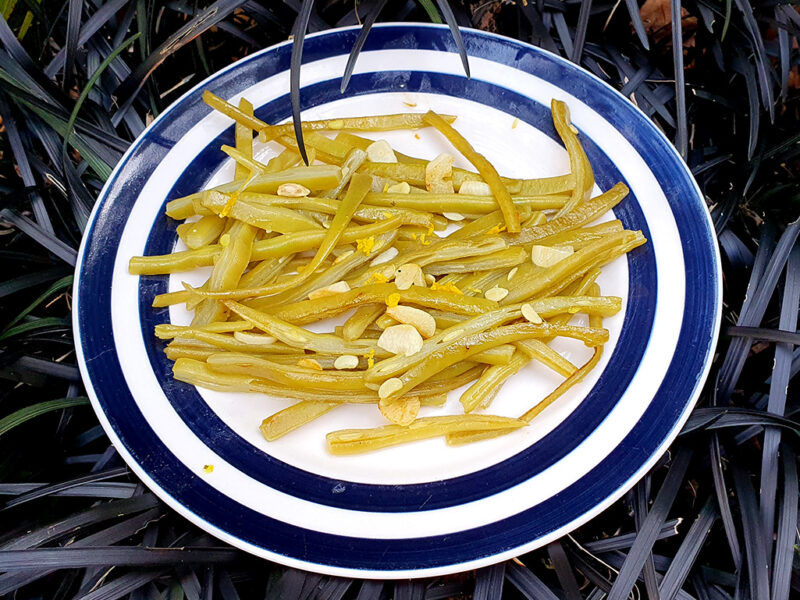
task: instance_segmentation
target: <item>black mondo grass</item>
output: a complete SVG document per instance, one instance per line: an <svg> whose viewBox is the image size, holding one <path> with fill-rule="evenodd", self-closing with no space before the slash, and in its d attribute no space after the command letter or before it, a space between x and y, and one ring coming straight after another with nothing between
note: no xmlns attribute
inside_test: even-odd
<svg viewBox="0 0 800 600"><path fill-rule="evenodd" d="M800 594L797 552L800 336L796 330L800 298L800 48L800 1L710 0L600 2L596 0L269 0L65 0L55 2L0 0L0 369L0 598L224 598L428 599L439 598L606 598L787 599ZM157 500L127 468L99 426L80 381L70 325L72 273L80 240L96 197L117 161L146 124L194 84L245 55L293 37L290 95L298 142L303 154L300 85L304 35L339 25L363 24L341 81L344 90L372 26L382 21L446 22L467 75L470 61L458 27L481 28L535 44L575 62L621 91L672 139L693 172L706 199L718 238L724 273L724 299L721 335L709 379L678 440L635 490L572 533L513 560L456 575L412 581L351 580L307 573L250 557L205 534Z"/></svg>

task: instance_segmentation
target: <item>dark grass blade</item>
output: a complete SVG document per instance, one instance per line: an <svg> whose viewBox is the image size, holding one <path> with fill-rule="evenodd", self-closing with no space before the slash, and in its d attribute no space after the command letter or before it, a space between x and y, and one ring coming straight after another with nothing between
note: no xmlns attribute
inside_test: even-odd
<svg viewBox="0 0 800 600"><path fill-rule="evenodd" d="M64 71L63 84L65 90L71 90L74 84L74 74L79 33L84 5L83 0L69 0L67 16Z"/></svg>
<svg viewBox="0 0 800 600"><path fill-rule="evenodd" d="M341 600L348 591L353 583L353 580L344 578L331 577L319 583L313 595L314 600Z"/></svg>
<svg viewBox="0 0 800 600"><path fill-rule="evenodd" d="M676 598L695 562L709 534L714 523L718 517L717 505L713 497L709 497L704 504L697 518L690 528L680 547L674 557L660 584L659 591L662 600L672 600Z"/></svg>
<svg viewBox="0 0 800 600"><path fill-rule="evenodd" d="M383 581L365 580L362 583L357 596L356 595L356 600L380 600L385 585Z"/></svg>
<svg viewBox="0 0 800 600"><path fill-rule="evenodd" d="M120 467L76 478L55 484L43 487L18 497L12 500L7 502L1 510L7 510L15 506L50 495L54 493L74 487L85 483L101 481L117 477L128 474L128 467ZM83 398L84 403L88 403L88 399Z"/></svg>
<svg viewBox="0 0 800 600"><path fill-rule="evenodd" d="M582 544L586 550L595 554L630 548L636 539L637 533L633 532L594 541L586 542ZM678 528L682 522L682 518L676 518L666 522L657 536L657 540L667 539L678 534Z"/></svg>
<svg viewBox="0 0 800 600"><path fill-rule="evenodd" d="M591 14L592 0L584 0L581 2L578 20L576 27L575 39L573 48L571 53L570 58L575 64L580 64L587 32L589 20Z"/></svg>
<svg viewBox="0 0 800 600"><path fill-rule="evenodd" d="M672 462L662 485L631 549L608 595L608 600L625 600L630 593L640 572L649 555L656 538L666 519L687 469L693 450L689 447L685 446L680 448Z"/></svg>
<svg viewBox="0 0 800 600"><path fill-rule="evenodd" d="M788 7L782 6L775 6L775 18L778 25L777 30L779 46L780 74L779 78L780 82L780 96L783 103L787 100L789 92L789 75L791 67L791 48L790 44L789 33L786 28L788 20L783 10L792 10Z"/></svg>
<svg viewBox="0 0 800 600"><path fill-rule="evenodd" d="M547 551L559 582L565 600L581 600L582 596L580 590L572 565L560 541L557 540L547 545Z"/></svg>
<svg viewBox="0 0 800 600"><path fill-rule="evenodd" d="M38 186L31 169L28 153L22 140L17 124L4 95L0 92L0 112L7 137L14 155L16 167L24 184L34 189ZM46 233L53 234L53 228L42 198L37 192L31 191L30 196L35 221Z"/></svg>
<svg viewBox="0 0 800 600"><path fill-rule="evenodd" d="M761 465L761 478L759 503L764 531L774 531L775 501L777 490L778 455L781 436L781 429L767 428L764 436ZM770 387L767 409L772 414L781 415L785 413L787 394L792 364L794 345L800 345L800 335L793 333L788 337L795 338L791 341L782 341L775 346L775 359ZM781 330L787 332L796 330L798 321L798 307L800 303L800 245L796 245L791 252L787 262L779 324Z"/></svg>
<svg viewBox="0 0 800 600"><path fill-rule="evenodd" d="M358 36L350 53L342 78L340 89L341 93L345 92L347 88L353 72L359 55L365 43L371 29L380 14L386 5L388 0L378 0L364 21Z"/></svg>
<svg viewBox="0 0 800 600"><path fill-rule="evenodd" d="M76 597L76 600L116 600L130 594L157 579L168 573L168 569L155 569L157 570L131 572L118 577L87 593Z"/></svg>
<svg viewBox="0 0 800 600"><path fill-rule="evenodd" d="M82 397L76 398L68 398L46 401L22 408L0 419L0 437L13 429L32 419L50 412L88 404L89 402L88 398Z"/></svg>
<svg viewBox="0 0 800 600"><path fill-rule="evenodd" d="M697 408L691 415L681 433L686 434L701 430L717 430L732 427L739 427L757 425L779 427L800 435L800 423L793 420L759 410L746 408L726 407L712 407L708 408Z"/></svg>
<svg viewBox="0 0 800 600"><path fill-rule="evenodd" d="M800 231L800 219L787 226L766 266L763 276L760 281L756 280L757 288L745 299L737 324L741 326L753 326L759 324L765 313L781 272ZM725 403L730 397L743 367L750 346L749 342L741 338L737 338L730 345L720 370L720 379L718 391L718 398ZM756 271L754 266L754 276Z"/></svg>
<svg viewBox="0 0 800 600"><path fill-rule="evenodd" d="M747 571L750 588L750 594L752 598L769 598L769 581L768 577L769 569L765 537L755 495L748 475L735 463L730 466L739 504L743 537L747 559Z"/></svg>
<svg viewBox="0 0 800 600"><path fill-rule="evenodd" d="M684 159L688 156L688 132L686 108L685 81L683 58L683 40L682 27L681 0L671 0L670 4L671 10L672 36L673 63L675 82L677 131L676 136L676 146L679 152Z"/></svg>
<svg viewBox="0 0 800 600"><path fill-rule="evenodd" d="M302 54L304 41L309 21L314 4L314 0L303 0L303 4L295 22L293 30L293 39L290 66L290 94L294 132L300 154L305 164L309 164L303 136L301 117L300 78L300 73L302 62Z"/></svg>
<svg viewBox="0 0 800 600"><path fill-rule="evenodd" d="M764 41L757 22L753 13L753 9L751 3L745 0L734 0L737 7L743 16L744 24L750 36L752 42L755 55L756 68L758 75L761 100L763 107L767 109L770 115L770 119L774 121L774 96L772 88L772 83L770 75L771 68L764 45Z"/></svg>
<svg viewBox="0 0 800 600"><path fill-rule="evenodd" d="M395 583L394 590L393 600L424 600L426 587L424 580L403 580Z"/></svg>
<svg viewBox="0 0 800 600"><path fill-rule="evenodd" d="M800 333L783 328L779 329L773 329L762 327L743 327L731 326L724 329L724 335L735 337L744 337L754 340L765 341L787 345L796 345L800 344Z"/></svg>
<svg viewBox="0 0 800 600"><path fill-rule="evenodd" d="M448 0L436 0L438 8L441 13L451 32L459 54L461 59L462 65L467 78L471 77L469 62L465 45L456 19Z"/></svg>
<svg viewBox="0 0 800 600"><path fill-rule="evenodd" d="M573 57L574 51L574 45L570 31L563 12L559 11L555 11L552 15L553 20L559 40L563 47L563 52L565 56Z"/></svg>
<svg viewBox="0 0 800 600"><path fill-rule="evenodd" d="M179 49L224 19L236 9L243 4L245 0L217 0L189 21L166 40L147 57L116 90L116 95L123 103L120 111L126 111L130 106L135 96L153 72L171 55Z"/></svg>
<svg viewBox="0 0 800 600"><path fill-rule="evenodd" d="M760 123L760 110L758 94L758 86L756 78L756 73L754 69L747 59L740 55L734 58L733 65L735 70L739 72L745 80L747 92L749 111L749 127L748 158L752 158L756 150L759 135ZM754 173L757 169L757 163L754 169ZM750 187L747 185L745 191Z"/></svg>
<svg viewBox="0 0 800 600"><path fill-rule="evenodd" d="M81 381L79 371L76 366L43 359L33 356L22 356L10 364L10 369L14 372L32 372L59 378L70 381L77 382Z"/></svg>
<svg viewBox="0 0 800 600"><path fill-rule="evenodd" d="M649 42L640 14L640 10L636 0L625 0L626 7L630 16L634 30L642 46L647 50L649 50Z"/></svg>
<svg viewBox="0 0 800 600"><path fill-rule="evenodd" d="M783 470L783 492L781 501L779 505L777 535L773 565L771 600L787 600L790 596L790 586L793 569L793 559L797 534L798 514L798 478L796 456L788 446L783 445L781 449L781 455Z"/></svg>
<svg viewBox="0 0 800 600"><path fill-rule="evenodd" d="M201 585L196 573L192 570L185 570L181 569L179 572L179 581L187 600L200 600L201 589Z"/></svg>
<svg viewBox="0 0 800 600"><path fill-rule="evenodd" d="M523 596L529 600L557 600L557 596L529 569L513 561L506 562L506 578Z"/></svg>
<svg viewBox="0 0 800 600"><path fill-rule="evenodd" d="M721 249L728 261L734 271L751 267L754 260L754 255L741 239L728 229L725 229L718 234L718 239Z"/></svg>
<svg viewBox="0 0 800 600"><path fill-rule="evenodd" d="M217 570L216 585L222 600L240 600L240 597L228 571L224 569Z"/></svg>
<svg viewBox="0 0 800 600"><path fill-rule="evenodd" d="M78 548L73 547L55 548L45 548L11 551L0 551L0 569L6 571L30 569L30 565L35 564L38 568L47 569L80 568L94 566L105 566L121 564L128 566L150 567L232 563L242 559L242 552L231 548L156 548L99 546Z"/></svg>
<svg viewBox="0 0 800 600"><path fill-rule="evenodd" d="M8 280L0 282L0 298L52 281L57 278L62 277L61 281L70 280L67 285L71 284L71 276L63 277L69 271L69 267L53 267L48 269L37 271ZM30 310L21 315L10 322L6 327L7 328L13 325L29 312ZM63 289L63 286L58 289Z"/></svg>
<svg viewBox="0 0 800 600"><path fill-rule="evenodd" d="M635 487L633 491L633 500L634 520L637 531L640 531L648 512L648 508L650 496L650 476L645 476ZM657 599L659 595L655 569L652 552L650 552L643 566L642 574L647 594L651 598Z"/></svg>
<svg viewBox="0 0 800 600"><path fill-rule="evenodd" d="M469 597L469 594L473 587L470 581L463 577L461 578L443 579L437 583L430 584L425 593L425 600L451 600L455 598Z"/></svg>
<svg viewBox="0 0 800 600"><path fill-rule="evenodd" d="M77 259L77 252L59 239L54 234L47 231L26 217L15 212L9 209L0 210L0 218L9 222L31 238L68 264L74 266Z"/></svg>
<svg viewBox="0 0 800 600"><path fill-rule="evenodd" d="M482 568L477 570L475 576L475 585L471 600L492 600L496 598L501 598L503 593L503 586L505 578L505 563L500 563Z"/></svg>

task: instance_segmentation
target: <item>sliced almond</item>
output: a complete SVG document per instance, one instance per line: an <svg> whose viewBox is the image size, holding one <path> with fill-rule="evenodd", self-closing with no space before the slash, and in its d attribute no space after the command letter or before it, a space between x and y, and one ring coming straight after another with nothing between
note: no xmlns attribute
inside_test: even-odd
<svg viewBox="0 0 800 600"><path fill-rule="evenodd" d="M368 160L374 163L396 163L397 159L395 154L387 140L379 140L370 144L366 149Z"/></svg>
<svg viewBox="0 0 800 600"><path fill-rule="evenodd" d="M459 194L465 194L483 196L491 196L492 194L490 187L487 182L472 180L467 180L462 183L459 189Z"/></svg>
<svg viewBox="0 0 800 600"><path fill-rule="evenodd" d="M486 291L485 294L486 299L498 302L505 298L509 292L507 289L499 287L493 287Z"/></svg>
<svg viewBox="0 0 800 600"><path fill-rule="evenodd" d="M381 334L377 342L379 347L393 354L401 354L407 356L412 356L421 350L423 343L423 339L421 335L414 326L406 324L388 326Z"/></svg>
<svg viewBox="0 0 800 600"><path fill-rule="evenodd" d="M428 313L420 309L408 306L397 306L387 309L385 313L401 324L406 324L411 325L421 334L423 338L429 338L435 334L436 326L435 319Z"/></svg>
<svg viewBox="0 0 800 600"><path fill-rule="evenodd" d="M389 186L386 191L389 193L409 194L411 189L410 185L406 182L402 182Z"/></svg>
<svg viewBox="0 0 800 600"><path fill-rule="evenodd" d="M378 394L380 399L385 399L399 391L403 386L402 380L398 378L394 377L388 379L382 383L378 389Z"/></svg>
<svg viewBox="0 0 800 600"><path fill-rule="evenodd" d="M284 197L304 197L310 195L310 190L304 186L296 183L284 183L279 186L277 190L277 195Z"/></svg>
<svg viewBox="0 0 800 600"><path fill-rule="evenodd" d="M449 220L456 222L464 220L466 218L461 213L453 212L443 212L442 215ZM462 186L463 189L463 183Z"/></svg>
<svg viewBox="0 0 800 600"><path fill-rule="evenodd" d="M416 419L421 405L419 397L404 397L393 399L385 398L381 398L378 403L379 410L387 420L394 424L405 426L409 425Z"/></svg>
<svg viewBox="0 0 800 600"><path fill-rule="evenodd" d="M319 298L330 296L350 291L350 287L348 283L344 281L340 281L325 287L314 290L308 294L308 298L312 300Z"/></svg>
<svg viewBox="0 0 800 600"><path fill-rule="evenodd" d="M424 276L420 266L414 263L407 263L397 268L395 274L395 284L399 290L407 290L413 285L421 285L419 284L421 277L424 285Z"/></svg>
<svg viewBox="0 0 800 600"><path fill-rule="evenodd" d="M528 321L535 324L540 324L544 321L540 316L530 304L526 303L521 306L521 312L524 318Z"/></svg>
<svg viewBox="0 0 800 600"><path fill-rule="evenodd" d="M256 346L265 346L273 344L278 340L274 337L268 335L236 331L232 334L236 340L243 343Z"/></svg>
<svg viewBox="0 0 800 600"><path fill-rule="evenodd" d="M427 285L432 285L436 283L436 279L433 275L429 274L425 274L425 281Z"/></svg>
<svg viewBox="0 0 800 600"><path fill-rule="evenodd" d="M353 355L340 355L334 362L334 368L341 370L348 369L353 369L357 368L359 364L359 358Z"/></svg>
<svg viewBox="0 0 800 600"><path fill-rule="evenodd" d="M398 255L398 250L394 247L392 247L379 254L370 262L370 266L374 266L388 262Z"/></svg>
<svg viewBox="0 0 800 600"><path fill-rule="evenodd" d="M531 249L531 258L534 265L542 267L551 267L574 253L574 248L571 246L552 246L533 245Z"/></svg>
<svg viewBox="0 0 800 600"><path fill-rule="evenodd" d="M454 191L452 180L452 168L454 160L453 156L445 153L443 153L427 163L426 168L425 177L426 189L432 193L453 193Z"/></svg>
<svg viewBox="0 0 800 600"><path fill-rule="evenodd" d="M302 358L297 361L297 366L304 367L320 371L324 370L322 366L317 360L309 358Z"/></svg>

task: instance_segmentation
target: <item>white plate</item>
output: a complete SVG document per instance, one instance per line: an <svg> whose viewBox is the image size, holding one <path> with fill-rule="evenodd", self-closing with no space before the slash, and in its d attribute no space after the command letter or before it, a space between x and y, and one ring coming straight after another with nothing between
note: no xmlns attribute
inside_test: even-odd
<svg viewBox="0 0 800 600"><path fill-rule="evenodd" d="M568 158L553 129L549 107L551 98L566 100L596 172L597 193L623 180L633 192L613 213L630 229L642 229L649 243L606 268L600 281L604 294L623 296L624 311L604 322L612 335L600 366L583 382L561 398L526 429L492 440L454 449L435 439L359 456L331 457L324 449L324 433L337 428L377 426L385 422L372 406L344 406L276 442L266 443L256 428L263 418L289 402L257 395L215 393L173 381L162 345L152 334L155 323L188 323L189 315L179 307L155 310L149 307L155 294L203 280L202 273L140 278L127 274L129 257L177 250L175 222L164 216L164 202L231 176L219 146L232 141L231 121L205 107L200 97L205 88L231 101L247 96L265 122L280 122L289 118L288 73L290 46L283 44L243 59L198 85L158 117L126 153L105 187L88 226L77 267L75 325L81 369L100 421L134 471L173 508L211 533L254 554L299 568L352 577L417 577L453 572L490 564L547 543L592 517L627 490L661 455L689 414L708 370L719 324L720 270L714 235L703 200L687 168L661 133L630 103L599 80L556 56L512 40L472 30L465 32L473 79L465 79L446 27L386 24L372 31L346 95L339 95L339 77L358 30L335 30L307 38L301 84L305 118L433 110L458 115L457 128L507 176L553 176L568 171ZM516 417L561 381L545 369L532 364L507 382L490 411ZM383 134L401 151L426 158L449 149L433 132ZM589 357L582 344L557 342L578 365ZM425 408L426 414L459 413L456 393L443 409Z"/></svg>

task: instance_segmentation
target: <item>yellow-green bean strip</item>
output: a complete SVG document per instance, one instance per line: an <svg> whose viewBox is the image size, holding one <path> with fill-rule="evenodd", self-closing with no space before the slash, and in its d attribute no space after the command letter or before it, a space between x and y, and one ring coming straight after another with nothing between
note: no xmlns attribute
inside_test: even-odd
<svg viewBox="0 0 800 600"><path fill-rule="evenodd" d="M293 259L294 254L288 254L284 256L269 258L261 261L254 267L244 274L240 280L240 288L260 287L266 285L275 279L289 262Z"/></svg>
<svg viewBox="0 0 800 600"><path fill-rule="evenodd" d="M529 274L523 276L515 275L515 285L510 289L508 294L501 302L505 304L511 304L533 296L542 291L565 279L571 274L580 274L602 253L617 246L622 246L636 235L632 232L623 231L619 233L613 233L589 244L563 259L551 267L537 267L531 270Z"/></svg>
<svg viewBox="0 0 800 600"><path fill-rule="evenodd" d="M191 346L181 345L169 345L164 350L166 357L170 360L174 361L180 358L187 358L204 362L209 355L219 352L219 349L199 348Z"/></svg>
<svg viewBox="0 0 800 600"><path fill-rule="evenodd" d="M173 345L189 345L193 342L201 343L199 347L214 347L233 352L249 352L261 354L288 354L297 352L296 347L277 342L267 345L250 344L236 340L233 336L204 330L200 328L192 327L173 338Z"/></svg>
<svg viewBox="0 0 800 600"><path fill-rule="evenodd" d="M269 193L275 193L280 185L284 183L297 183L313 191L326 190L337 185L341 179L341 167L330 165L313 165L296 167L277 172L268 172L262 173L253 178L247 185L247 190L252 192ZM241 182L237 181L219 185L209 190L199 192L173 200L167 203L166 211L167 215L175 219L184 219L195 214L195 202L200 202L203 194L209 191L215 191L228 194L238 191L241 187Z"/></svg>
<svg viewBox="0 0 800 600"><path fill-rule="evenodd" d="M465 273L477 271L484 271L494 269L509 269L524 262L530 256L523 248L515 247L484 255L467 257L450 261L446 260L432 264L425 269L426 273L436 276L452 273Z"/></svg>
<svg viewBox="0 0 800 600"><path fill-rule="evenodd" d="M167 274L176 272L192 270L199 267L213 265L214 260L220 253L222 248L218 245L210 245L194 250L181 251L170 254L155 256L136 256L131 258L129 262L129 272L134 275L144 275Z"/></svg>
<svg viewBox="0 0 800 600"><path fill-rule="evenodd" d="M266 441L274 441L329 412L342 404L334 402L301 401L271 415L263 420L259 429Z"/></svg>
<svg viewBox="0 0 800 600"><path fill-rule="evenodd" d="M359 307L353 314L344 324L342 332L343 338L347 341L353 341L361 337L366 329L385 311L385 305L381 304L370 304Z"/></svg>
<svg viewBox="0 0 800 600"><path fill-rule="evenodd" d="M365 200L365 204L390 207L403 208L440 213L447 212L455 212L465 214L484 214L492 212L497 209L497 204L493 197L467 194L413 194L370 192ZM563 206L568 199L567 195L556 194L545 196L513 196L512 201L516 211L557 209Z"/></svg>
<svg viewBox="0 0 800 600"><path fill-rule="evenodd" d="M298 152L291 150L284 150L283 152L269 160L266 165L264 172L273 173L294 167L300 165L302 159Z"/></svg>
<svg viewBox="0 0 800 600"><path fill-rule="evenodd" d="M229 103L220 97L205 89L202 96L203 101L209 106L250 129L258 131L267 126L266 123Z"/></svg>
<svg viewBox="0 0 800 600"><path fill-rule="evenodd" d="M617 233L625 230L620 220L612 220L594 225L569 230L553 235L547 237L542 240L537 240L534 244L551 246L568 245L575 247L600 238L611 233ZM532 244L526 244L527 247Z"/></svg>
<svg viewBox="0 0 800 600"><path fill-rule="evenodd" d="M206 362L212 370L223 373L247 375L269 380L279 384L304 388L324 390L366 391L363 378L363 373L359 371L321 371L306 367L276 363L263 358L237 353L224 353L209 356Z"/></svg>
<svg viewBox="0 0 800 600"><path fill-rule="evenodd" d="M230 333L238 331L245 331L253 327L248 321L229 321L227 322L216 322L196 328L189 326L185 326L170 324L159 324L155 326L155 335L160 339L171 339L175 337L183 335L192 330L196 330L215 333Z"/></svg>
<svg viewBox="0 0 800 600"><path fill-rule="evenodd" d="M365 340L348 342L332 334L319 334L311 332L273 316L233 301L225 301L225 306L242 318L250 322L255 327L277 338L291 347L329 354L348 354L361 355L373 349L376 356L386 355L386 352L379 348L373 340Z"/></svg>
<svg viewBox="0 0 800 600"><path fill-rule="evenodd" d="M273 295L283 291L297 287L311 277L338 244L354 212L366 193L370 184L368 177L356 174L342 203L342 209L335 216L324 236L311 262L300 270L296 276L284 281L279 281L263 287L221 292L197 290L198 295L208 298L215 298L240 299L257 296Z"/></svg>
<svg viewBox="0 0 800 600"><path fill-rule="evenodd" d="M583 201L594 185L594 178L588 160L577 135L577 130L570 122L569 109L563 101L552 99L551 104L554 125L566 148L569 156L571 172L575 178L575 186L571 193L570 200L556 213L556 218L563 216L575 208L579 203Z"/></svg>
<svg viewBox="0 0 800 600"><path fill-rule="evenodd" d="M195 222L179 224L177 228L177 234L187 247L191 249L196 249L215 242L222 232L225 226L225 220L215 215L208 215Z"/></svg>
<svg viewBox="0 0 800 600"><path fill-rule="evenodd" d="M228 243L223 249L204 288L214 292L235 289L242 275L250 262L250 254L257 229L247 224L237 221L231 228L228 234L223 234L229 237ZM192 325L199 326L224 319L225 313L224 308L217 300L203 300L197 307L192 320Z"/></svg>
<svg viewBox="0 0 800 600"><path fill-rule="evenodd" d="M530 361L531 357L524 353L517 351L506 365L492 366L485 370L479 379L460 395L460 401L466 414L476 409L485 409L494 398L507 379L516 373Z"/></svg>
<svg viewBox="0 0 800 600"><path fill-rule="evenodd" d="M338 197L351 180L353 175L363 164L366 160L367 156L363 150L357 149L353 149L347 155L342 166L343 177L339 184L335 187L323 193L322 196L326 198L333 199Z"/></svg>
<svg viewBox="0 0 800 600"><path fill-rule="evenodd" d="M294 210L280 206L251 203L243 199L241 195L237 197L235 203L229 204L230 196L214 193L203 197L203 206L220 215L227 210L227 216L259 228L268 232L289 233L310 230L321 230L322 226L312 219Z"/></svg>
<svg viewBox="0 0 800 600"><path fill-rule="evenodd" d="M510 344L503 344L483 351L472 356L471 360L478 363L493 365L500 365L507 364L511 359L514 352L514 346Z"/></svg>
<svg viewBox="0 0 800 600"><path fill-rule="evenodd" d="M519 215L508 190L493 165L481 154L474 150L473 146L456 130L437 114L429 110L423 117L423 121L432 126L445 136L456 149L473 165L484 180L488 184L497 203L503 215L507 230L511 233L518 233L521 229Z"/></svg>
<svg viewBox="0 0 800 600"><path fill-rule="evenodd" d="M238 122L235 125L235 141L236 149L246 158L253 159L253 133L252 128ZM234 180L244 179L250 175L251 170L237 162L235 168ZM249 116L253 116L254 108L252 104L246 98L241 98L239 104L240 111Z"/></svg>
<svg viewBox="0 0 800 600"><path fill-rule="evenodd" d="M340 166L344 163L345 158L348 148L343 145L336 144L335 141L315 132L310 132L304 137L309 154L310 159L312 152L316 159L329 164ZM282 136L274 140L289 150L299 156L299 148L296 141L293 136ZM260 141L265 141L261 135L259 137ZM330 151L326 153L323 148Z"/></svg>
<svg viewBox="0 0 800 600"><path fill-rule="evenodd" d="M466 224L462 227L448 236L451 239L463 239L486 234L488 231L498 227L503 224L503 217L501 211L497 210L482 215L473 221Z"/></svg>
<svg viewBox="0 0 800 600"><path fill-rule="evenodd" d="M411 356L394 356L379 362L365 372L365 381L373 383L380 383L389 378L396 376L421 362L425 362L439 350L445 347L451 342L465 338L518 318L521 314L518 305L484 312L451 328L439 332L424 342L421 350Z"/></svg>
<svg viewBox="0 0 800 600"><path fill-rule="evenodd" d="M336 134L334 139L338 142L345 144L354 149L358 149L365 151L375 140L362 137L348 132L343 131ZM399 163L419 164L424 166L429 161L422 159L413 157L406 155L394 150L395 155Z"/></svg>
<svg viewBox="0 0 800 600"><path fill-rule="evenodd" d="M568 213L558 218L553 219L542 225L528 228L520 233L515 235L506 233L502 235L507 238L510 245L518 245L545 240L550 236L580 227L593 221L610 210L628 195L629 190L626 185L620 182L603 194L579 205Z"/></svg>
<svg viewBox="0 0 800 600"><path fill-rule="evenodd" d="M422 362L417 362L398 377L401 383L401 387L386 397L391 399L402 396L443 368L462 360L469 358L480 352L501 344L511 343L523 339L562 336L577 339L591 346L601 345L608 340L608 331L604 329L585 328L566 325L558 326L545 323L540 324L526 323L518 323L480 332L449 343L443 343ZM370 369L365 374L365 380L369 381Z"/></svg>
<svg viewBox="0 0 800 600"><path fill-rule="evenodd" d="M399 114L344 118L302 122L302 128L304 132L327 130L372 131L387 131L403 129L415 129L426 127L422 113L400 113ZM267 139L273 139L283 136L293 135L293 123L263 127L261 131ZM457 117L448 115L441 116L445 122L454 122Z"/></svg>
<svg viewBox="0 0 800 600"><path fill-rule="evenodd" d="M470 431L515 430L528 424L515 419L489 415L454 415L452 416L426 417L417 419L408 426L388 425L372 429L347 429L335 431L327 434L326 438L329 451L337 455L348 455L372 451L391 446L419 440L442 436L465 430Z"/></svg>
<svg viewBox="0 0 800 600"><path fill-rule="evenodd" d="M391 261L398 266L406 263L414 263L424 267L432 263L490 255L507 248L505 240L499 236L486 236L479 239L462 240L445 238L428 246L424 246L415 251L399 255Z"/></svg>
<svg viewBox="0 0 800 600"><path fill-rule="evenodd" d="M568 377L577 370L577 367L549 346L542 340L534 339L517 341L515 345L518 349L547 367L564 377Z"/></svg>
<svg viewBox="0 0 800 600"><path fill-rule="evenodd" d="M164 307L176 304L184 303L192 299L193 297L192 293L186 290L180 290L180 291L164 293L156 295L152 303L152 307L157 308Z"/></svg>
<svg viewBox="0 0 800 600"><path fill-rule="evenodd" d="M234 180L241 180L246 178L250 175L256 173L263 173L267 172L267 165L256 160L252 156L252 152L250 156L236 148L226 145L222 145L220 150L234 160L237 168L240 168L248 174L243 177L238 177Z"/></svg>
<svg viewBox="0 0 800 600"><path fill-rule="evenodd" d="M391 283L369 285L331 296L298 302L291 305L276 308L270 311L273 315L286 321L298 325L303 325L341 314L351 309L366 304L384 303L389 294L399 293L400 302L428 308L437 308L467 315L479 315L488 310L497 310L498 303L482 298L471 298L444 290L432 290L416 286L400 291Z"/></svg>

